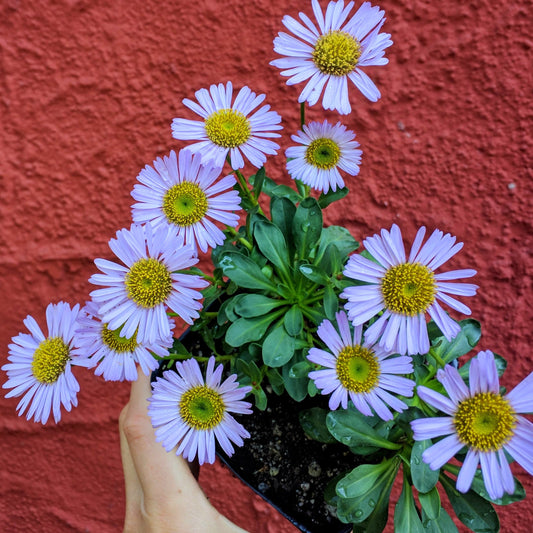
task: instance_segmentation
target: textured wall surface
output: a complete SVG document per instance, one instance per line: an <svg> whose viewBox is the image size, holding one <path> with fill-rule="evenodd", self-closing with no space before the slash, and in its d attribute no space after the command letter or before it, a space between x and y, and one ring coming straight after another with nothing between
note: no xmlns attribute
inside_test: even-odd
<svg viewBox="0 0 533 533"><path fill-rule="evenodd" d="M201 87L231 79L237 88L247 83L254 91L267 93L267 100L283 117L285 147L298 124L297 88L288 86L269 61L276 57L271 46L284 14L311 13L310 1L210 0L203 2L136 0L3 0L0 4L0 299L0 365L6 361L8 343L22 328L22 319L30 313L43 325L46 304L61 300L83 303L88 297L94 257L110 257L107 241L130 222L131 190L140 169L156 157L185 145L170 138L170 122L174 116L195 117L180 102ZM532 13L530 0L482 0L435 2L427 0L384 0L379 4L388 12L385 27L394 41L388 66L367 70L382 91L382 99L373 105L352 89L350 98L355 111L345 122L356 131L364 153L360 176L347 182L352 194L326 212L329 224L346 224L358 240L397 221L409 241L420 224L453 233L466 245L451 266L478 269L479 296L468 301L484 328L480 347L505 355L510 365L502 383L511 388L532 369L531 335L532 163ZM16 417L16 399L0 401L0 531L87 532L109 533L121 530L124 500L116 418L128 398L128 384L108 384L87 372L77 372L81 386L79 405L57 425L43 427ZM228 516L253 533L290 533L294 528L216 464L204 469L200 479L206 491ZM501 510L502 531L530 531L532 482L516 467L517 474L530 493L526 501ZM278 181L286 180L281 159L267 162L267 173ZM311 120L325 116L317 106L307 112Z"/></svg>

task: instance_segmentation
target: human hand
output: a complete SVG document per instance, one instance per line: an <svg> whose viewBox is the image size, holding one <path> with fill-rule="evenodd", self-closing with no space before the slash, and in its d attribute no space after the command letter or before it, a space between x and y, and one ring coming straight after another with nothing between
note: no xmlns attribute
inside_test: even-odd
<svg viewBox="0 0 533 533"><path fill-rule="evenodd" d="M150 379L139 370L138 380L132 383L129 403L125 406L120 415L119 421L121 452L125 482L126 504L124 533L247 533L218 512L209 502L196 480L184 458L171 452L167 453L161 444L155 441L155 434L147 413L148 399L151 394Z"/></svg>

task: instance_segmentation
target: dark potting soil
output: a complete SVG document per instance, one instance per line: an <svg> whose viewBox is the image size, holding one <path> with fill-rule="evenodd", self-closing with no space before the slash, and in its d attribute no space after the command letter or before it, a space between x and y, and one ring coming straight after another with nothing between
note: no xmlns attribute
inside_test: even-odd
<svg viewBox="0 0 533 533"><path fill-rule="evenodd" d="M341 523L336 517L334 508L324 501L324 491L329 482L338 475L347 473L359 464L356 457L345 446L338 444L324 444L311 439L306 436L299 422L298 413L303 409L316 406L327 407L321 397L309 398L303 402L298 403L285 395L278 397L273 394L269 396L267 409L263 412L255 409L253 415L241 415L238 419L250 433L251 437L245 440L244 446L237 449L232 457L227 457L222 451L218 452L219 457L243 480L281 512L296 526L303 532L314 533L334 533L351 531L351 526Z"/></svg>

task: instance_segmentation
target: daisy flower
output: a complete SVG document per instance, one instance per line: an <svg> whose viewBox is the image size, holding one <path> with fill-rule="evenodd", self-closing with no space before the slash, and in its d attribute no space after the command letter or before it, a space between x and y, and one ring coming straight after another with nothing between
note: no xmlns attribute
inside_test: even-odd
<svg viewBox="0 0 533 533"><path fill-rule="evenodd" d="M462 248L463 243L454 243L457 239L436 229L422 247L422 243L425 233L425 227L419 228L407 260L400 230L396 224L389 231L382 229L381 236L375 235L363 241L364 246L377 262L372 261L360 255L351 256L344 270L345 276L368 284L348 287L339 296L348 300L345 306L354 325L362 324L383 311L382 315L365 331L365 338L372 343L378 341L386 349L402 354L426 354L430 349L425 317L427 312L449 341L460 331L460 326L448 316L439 303L443 302L455 310L470 315L470 308L448 295L473 296L478 287L473 284L449 282L454 279L473 277L477 271L470 269L456 270L438 274L434 272Z"/></svg>
<svg viewBox="0 0 533 533"><path fill-rule="evenodd" d="M312 6L318 28L305 13L298 14L303 24L289 16L285 16L282 21L285 26L294 36L281 31L274 40L274 51L286 57L274 60L270 64L284 70L280 74L289 77L287 84L292 85L308 80L298 99L299 103L308 102L310 106L317 103L324 90L322 104L325 109L336 110L343 115L352 112L348 96L348 79L352 82L366 98L373 102L377 101L381 95L376 86L361 68L371 66L388 64L388 60L384 56L384 50L391 45L390 34L379 33L385 20L383 11L377 6L372 7L370 2L364 2L352 17L347 19L355 2L350 2L344 7L344 0L329 2L324 16L318 0L312 0Z"/></svg>
<svg viewBox="0 0 533 533"><path fill-rule="evenodd" d="M471 362L469 370L469 387L465 384L457 369L449 365L438 371L437 378L444 387L449 397L423 386L417 388L418 396L426 403L445 413L448 416L419 419L411 422L415 441L440 437L444 438L424 451L422 458L434 470L439 469L463 448L467 447L467 453L456 482L457 490L464 493L469 490L479 463L487 492L492 500L499 499L506 493L512 494L515 489L514 480L506 456L506 452L523 467L529 474L533 476L533 457L531 446L533 439L533 423L517 413L533 413L533 372L505 396L501 394L498 375L493 352L481 352Z"/></svg>
<svg viewBox="0 0 533 533"><path fill-rule="evenodd" d="M169 157L159 158L154 161L154 168L147 165L140 173L137 178L140 183L134 186L132 197L139 202L132 206L133 221L140 224L149 222L154 226L169 224L174 225L186 244L191 244L206 252L209 246L214 247L223 244L225 237L222 231L213 224L212 220L234 227L239 223L239 216L231 211L240 210L240 198L238 192L232 189L237 180L232 176L228 176L214 183L220 174L220 168L200 164L201 158L199 154L193 155L187 150L180 150L179 155L179 163L175 152L171 151Z"/></svg>
<svg viewBox="0 0 533 533"><path fill-rule="evenodd" d="M24 395L16 407L20 417L29 405L26 416L28 421L33 417L35 422L46 423L51 413L56 423L61 419L61 404L69 413L73 405L77 406L77 395L79 385L72 372L71 366L90 366L90 362L85 358L75 356L73 352L74 334L80 307L76 304L72 309L65 301L57 304L48 304L46 311L46 320L48 331L48 337L43 333L33 316L27 316L23 323L31 334L22 333L12 338L13 344L9 345L8 363L1 368L8 374L8 381L3 384L3 388L11 390L6 394L6 398Z"/></svg>
<svg viewBox="0 0 533 533"><path fill-rule="evenodd" d="M360 412L367 416L373 416L372 408L382 420L390 420L394 417L389 407L399 412L408 408L406 404L390 392L408 397L413 395L414 382L397 374L409 374L413 372L412 359L408 356L390 357L392 354L375 345L362 341L362 326L355 326L352 337L348 319L344 311L336 313L338 331L329 320L324 320L317 329L317 334L331 352L316 348L311 348L306 358L314 363L326 367L326 369L309 372L309 376L323 395L331 394L329 401L329 410L335 410L341 405L343 409L347 408L349 398Z"/></svg>
<svg viewBox="0 0 533 533"><path fill-rule="evenodd" d="M198 259L192 247L183 245L183 239L177 235L174 228L170 225L153 228L149 225L132 225L130 230L124 229L118 231L115 238L109 241L110 248L124 265L104 259L96 259L95 264L104 274L94 274L88 282L106 287L92 292L91 297L98 306L101 319L111 331L121 328L119 336L129 338L136 334L136 342L152 344L159 339L165 339L172 333L166 312L168 307L189 324L199 316L201 293L195 289L204 288L209 284L199 276L176 272L190 267L197 263Z"/></svg>
<svg viewBox="0 0 533 533"><path fill-rule="evenodd" d="M353 176L358 174L362 151L358 149L359 143L354 140L355 134L339 122L334 126L325 121L323 123L315 122L303 126L303 131L299 131L297 135L292 135L292 140L301 144L301 146L293 146L288 148L285 153L286 157L290 159L287 164L287 170L293 179L297 179L307 185L324 193L328 192L330 188L334 191L345 186L338 168Z"/></svg>
<svg viewBox="0 0 533 533"><path fill-rule="evenodd" d="M172 335L154 342L142 344L138 342L136 332L130 337L121 336L122 326L114 330L101 320L96 303L91 301L86 304L78 321L78 328L76 332L76 347L72 353L87 357L95 367L95 375L102 376L107 381L133 381L137 379L137 373L136 364L139 364L145 376L156 369L159 363L153 354L162 357L168 356L168 349L174 344ZM167 317L169 330L174 328L174 322Z"/></svg>
<svg viewBox="0 0 533 533"><path fill-rule="evenodd" d="M148 410L155 432L157 441L162 443L167 452L178 446L175 455L183 455L190 463L197 457L200 465L205 462L213 463L215 459L215 442L217 441L228 456L232 455L234 451L231 441L238 446L243 446L243 438L251 437L241 424L237 422L230 413L251 414L251 404L242 400L251 390L251 386L239 387L235 373L221 383L223 365L219 365L215 370L215 358L211 357L208 362L205 382L198 363L194 358L176 363L176 371L166 371L153 384L153 392Z"/></svg>
<svg viewBox="0 0 533 533"><path fill-rule="evenodd" d="M281 137L273 131L282 129L280 116L266 105L251 114L265 99L264 93L258 96L246 86L240 89L232 105L233 88L231 82L227 82L226 87L222 84L211 86L209 91L204 88L194 93L199 103L184 98L183 103L203 119L199 121L175 118L172 123L172 133L174 138L182 140L200 140L188 148L195 153L200 152L203 162L213 161L214 166L222 168L229 153L232 169L241 169L244 165L243 155L257 168L261 168L266 160L266 154L275 155L280 146L267 138Z"/></svg>

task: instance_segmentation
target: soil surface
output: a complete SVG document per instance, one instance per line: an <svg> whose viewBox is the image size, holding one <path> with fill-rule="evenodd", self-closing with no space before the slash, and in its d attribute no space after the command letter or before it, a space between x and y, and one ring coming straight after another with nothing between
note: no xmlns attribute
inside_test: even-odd
<svg viewBox="0 0 533 533"><path fill-rule="evenodd" d="M324 491L329 482L336 477L349 471L358 465L358 458L341 444L326 444L315 441L306 436L300 424L298 415L301 410L315 406L328 407L321 397L309 398L300 403L295 402L285 395L281 396L270 395L266 411L254 410L253 416L241 416L241 421L251 435L242 448L238 448L230 459L221 451L218 456L243 480L278 509L302 531L312 533L326 532L331 533L350 531L351 527L342 523L337 520L334 507L327 504L324 499Z"/></svg>

